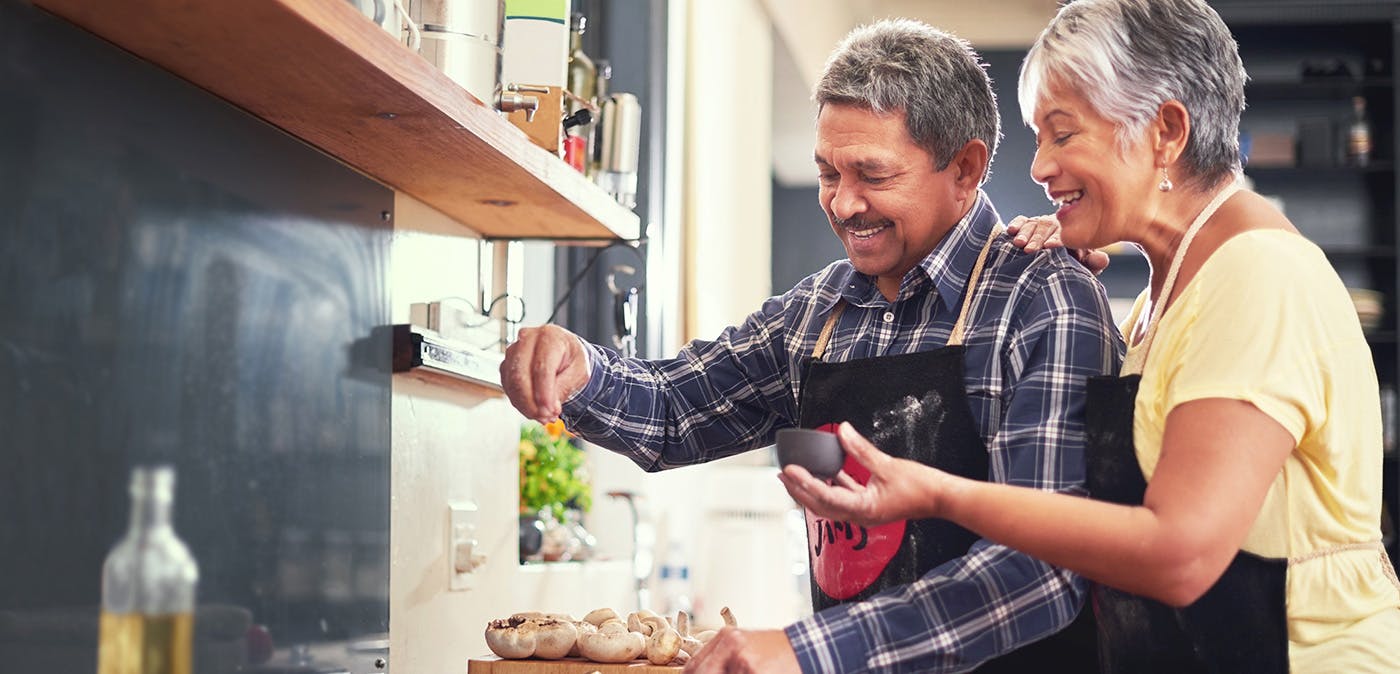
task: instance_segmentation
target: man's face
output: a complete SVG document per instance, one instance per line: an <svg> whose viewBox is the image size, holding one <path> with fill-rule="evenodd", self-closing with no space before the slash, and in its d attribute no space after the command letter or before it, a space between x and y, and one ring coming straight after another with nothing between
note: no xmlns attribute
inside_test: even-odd
<svg viewBox="0 0 1400 674"><path fill-rule="evenodd" d="M855 269L877 278L877 285L886 296L893 298L905 273L926 257L966 210L969 180L959 180L959 162L955 161L942 171L936 170L934 156L916 144L905 128L905 112L882 114L851 105L825 104L817 120L815 159L819 172L819 200ZM970 181L973 192L980 176Z"/></svg>

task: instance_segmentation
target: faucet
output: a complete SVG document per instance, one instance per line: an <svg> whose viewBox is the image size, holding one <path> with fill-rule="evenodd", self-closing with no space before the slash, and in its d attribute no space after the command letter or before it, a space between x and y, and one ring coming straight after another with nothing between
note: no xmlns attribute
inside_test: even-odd
<svg viewBox="0 0 1400 674"><path fill-rule="evenodd" d="M647 608L647 601L645 583L651 572L652 559L650 554L643 558L640 542L638 510L636 504L637 494L630 491L611 491L606 493L610 497L625 500L628 504L632 525L632 570L634 578L634 588L638 611Z"/></svg>
<svg viewBox="0 0 1400 674"><path fill-rule="evenodd" d="M521 92L534 93L549 93L548 87L541 87L525 85L511 84L496 93L496 110L507 113L521 110L525 111L527 123L532 122L533 118L539 107L539 97L522 95Z"/></svg>

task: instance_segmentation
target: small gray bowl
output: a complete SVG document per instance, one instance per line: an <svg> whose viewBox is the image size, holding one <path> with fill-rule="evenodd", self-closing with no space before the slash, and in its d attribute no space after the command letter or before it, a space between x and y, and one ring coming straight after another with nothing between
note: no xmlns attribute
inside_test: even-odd
<svg viewBox="0 0 1400 674"><path fill-rule="evenodd" d="M810 429L787 428L779 430L776 437L777 458L783 467L793 463L802 466L818 479L833 479L845 463L845 452L841 447L837 436L829 432Z"/></svg>

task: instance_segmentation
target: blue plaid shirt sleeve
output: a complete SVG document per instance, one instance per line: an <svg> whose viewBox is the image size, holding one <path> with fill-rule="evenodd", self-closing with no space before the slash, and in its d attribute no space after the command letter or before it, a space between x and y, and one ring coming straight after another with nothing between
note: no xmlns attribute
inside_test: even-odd
<svg viewBox="0 0 1400 674"><path fill-rule="evenodd" d="M1049 635L1066 626L1077 615L1086 594L1085 582L1076 575L984 539L977 542L967 554L940 566L913 583L886 591L867 601L837 606L791 625L785 630L804 672L953 672L970 670L986 660ZM1080 270L1061 270L1048 275L1037 293L1020 288L1028 299L1005 306L1001 321L982 321L986 330L1007 326L1013 333L998 354L1008 383L990 444L991 480L1046 490L1083 494L1084 394L1088 377L1115 372L1121 351L1101 287Z"/></svg>
<svg viewBox="0 0 1400 674"><path fill-rule="evenodd" d="M589 344L590 377L586 386L564 403L562 418L568 428L593 443L625 455L648 472L705 462L770 444L777 428L796 425L797 403L791 391L785 322L792 315L791 304L810 294L811 284L805 282L783 296L770 298L740 325L728 327L715 341L695 340L684 347L676 358L661 360L625 359L613 350Z"/></svg>

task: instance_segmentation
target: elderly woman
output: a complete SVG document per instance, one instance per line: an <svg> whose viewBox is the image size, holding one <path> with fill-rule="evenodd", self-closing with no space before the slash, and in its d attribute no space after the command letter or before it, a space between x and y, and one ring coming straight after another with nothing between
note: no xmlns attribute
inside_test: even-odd
<svg viewBox="0 0 1400 674"><path fill-rule="evenodd" d="M1235 43L1220 17L1201 0L1079 0L1063 8L1031 48L1021 71L1019 102L1038 143L1031 172L1057 206L1064 245L1086 248L1127 240L1141 248L1151 263L1151 278L1123 329L1130 348L1120 377L1091 381L1088 394L1088 483L1091 499L968 480L884 455L844 424L839 434L851 457L871 472L863 485L844 472L828 485L797 467L786 467L781 478L794 498L823 516L867 524L899 519L942 518L1097 581L1093 605L1099 625L1101 666L1108 672L1400 671L1400 585L1379 541L1381 438L1377 380L1369 349L1343 285L1319 249L1258 195L1238 187L1237 133L1245 76Z"/></svg>

